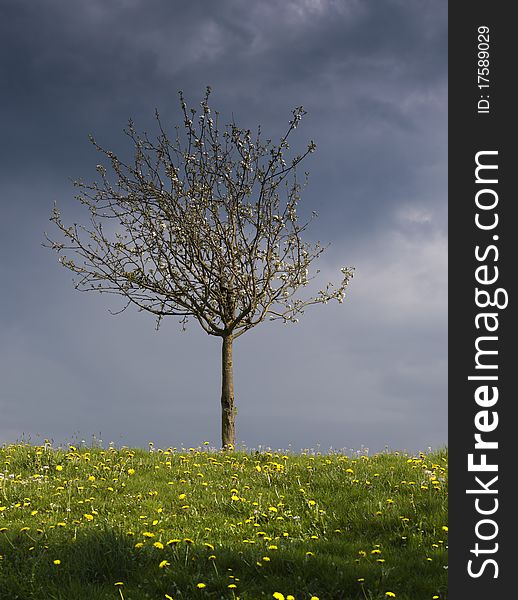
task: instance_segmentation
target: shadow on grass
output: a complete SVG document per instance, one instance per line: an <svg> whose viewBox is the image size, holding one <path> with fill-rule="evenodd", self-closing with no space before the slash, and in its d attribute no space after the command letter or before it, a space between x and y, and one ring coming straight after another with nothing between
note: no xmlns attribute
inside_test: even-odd
<svg viewBox="0 0 518 600"><path fill-rule="evenodd" d="M322 540L308 548L305 543L257 540L255 544L221 545L213 548L200 542L194 544L184 540L154 545L156 538L150 538L140 548L135 537L108 527L88 531L78 531L72 540L57 532L52 535L41 534L39 538L23 533L12 535L5 531L0 536L0 600L139 600L172 598L178 600L212 599L253 600L272 597L273 593L291 594L298 600L308 600L313 596L326 600L386 600L386 591L396 592L398 600L414 600L438 595L441 600L446 598L445 556L436 556L433 561L424 561L410 544L383 549L384 562L379 562L378 555L359 556L357 544L343 536Z"/></svg>

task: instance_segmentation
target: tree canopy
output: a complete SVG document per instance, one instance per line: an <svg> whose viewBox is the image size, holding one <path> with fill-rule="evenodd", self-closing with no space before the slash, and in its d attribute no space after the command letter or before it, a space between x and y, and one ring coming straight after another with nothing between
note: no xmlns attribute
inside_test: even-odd
<svg viewBox="0 0 518 600"><path fill-rule="evenodd" d="M76 197L89 211L89 224L65 224L56 205L51 220L62 233L60 242L47 237L48 244L57 251L61 264L76 274L75 287L79 290L117 294L124 297L125 303L120 312L132 305L157 317L157 328L164 316L178 316L183 327L193 317L208 334L223 338L223 381L222 400L235 417L232 374L232 341L266 319L295 322L309 305L344 300L346 288L353 275L353 268L342 267L339 284L328 283L314 296L304 296L303 291L318 271L311 273L312 262L325 250L320 244L303 241L303 235L311 220L300 222L297 213L303 185L297 176L297 167L317 147L312 140L302 153L289 157L288 139L306 113L302 107L295 108L286 130L278 142L262 138L260 127L255 134L232 123L221 126L218 112L213 112L209 105L209 87L198 109L188 108L182 92L180 98L183 123L175 128L174 139L168 135L156 111L157 133L155 138L137 132L132 120L125 131L134 149L133 162L125 162L90 138L105 161L97 166L98 180L90 183L81 180L74 182L79 191ZM229 436L223 435L223 445L234 444L234 428ZM230 355L230 372L224 372Z"/></svg>

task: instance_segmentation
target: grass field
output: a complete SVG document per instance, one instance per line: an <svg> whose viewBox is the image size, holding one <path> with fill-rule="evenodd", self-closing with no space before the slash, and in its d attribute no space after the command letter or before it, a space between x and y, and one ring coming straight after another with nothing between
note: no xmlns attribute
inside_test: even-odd
<svg viewBox="0 0 518 600"><path fill-rule="evenodd" d="M0 600L135 600L258 599L297 600L388 600L446 600L447 591L447 450L414 456L396 452L374 454L345 453L219 452L204 445L196 449L143 449L83 447L53 448L22 443L0 447Z"/></svg>

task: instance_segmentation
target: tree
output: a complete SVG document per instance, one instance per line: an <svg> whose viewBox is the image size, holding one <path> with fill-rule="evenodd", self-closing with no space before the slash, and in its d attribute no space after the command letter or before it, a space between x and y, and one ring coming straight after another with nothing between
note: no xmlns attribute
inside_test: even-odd
<svg viewBox="0 0 518 600"><path fill-rule="evenodd" d="M286 131L278 144L262 140L260 127L254 136L234 123L219 127L219 113L212 114L209 105L209 87L199 109L188 108L180 91L183 127L177 126L174 141L166 134L157 111L158 134L153 141L146 133L138 134L131 120L125 132L134 146L134 159L128 164L90 138L109 166L97 165L98 180L92 183L73 182L80 192L75 197L89 210L89 225L65 225L56 205L50 219L64 235L58 243L47 236L47 246L57 250L62 265L76 274L75 286L78 290L106 292L124 296L126 303L119 313L133 305L156 316L158 329L163 316L178 316L184 329L189 318L193 316L208 334L222 338L221 436L223 449L235 445L235 411L232 354L234 340L266 319L296 322L307 306L336 300L341 303L354 269L343 267L341 282L337 287L330 283L314 297L303 299L296 294L315 276L309 274L310 265L325 250L321 245L304 242L302 236L312 219L300 225L297 215L301 186L297 178L297 167L317 146L311 141L304 152L286 162L285 155L289 149L288 138L306 113L302 107L295 108ZM73 251L77 262L65 251Z"/></svg>

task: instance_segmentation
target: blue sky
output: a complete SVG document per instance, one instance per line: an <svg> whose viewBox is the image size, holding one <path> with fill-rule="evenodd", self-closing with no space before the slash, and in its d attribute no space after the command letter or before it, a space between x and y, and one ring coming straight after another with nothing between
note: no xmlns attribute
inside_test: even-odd
<svg viewBox="0 0 518 600"><path fill-rule="evenodd" d="M236 341L234 352L238 441L249 447L344 449L354 448L417 450L445 445L447 432L447 1L407 0L294 0L285 2L126 0L106 2L3 0L0 28L0 120L3 142L0 170L0 275L3 281L0 316L0 441L49 438L57 442L99 439L125 445L196 446L206 440L219 444L220 341L209 337L194 322L184 334L176 321L165 322L157 334L152 316L128 311L117 317L107 312L122 307L119 299L75 292L70 275L42 245L54 201L69 222L79 213L71 179L94 177L98 156L87 138L92 132L101 144L123 154L130 150L122 131L131 116L139 129L153 133L155 106L171 129L179 121L178 90L183 90L191 105L201 101L206 85L212 85L211 104L227 119L254 130L259 123L267 136L279 137L297 105L309 111L291 144L298 149L314 138L318 150L304 163L311 176L301 204L319 214L308 238L331 244L319 263L323 280L337 280L342 264L357 268L345 304L312 307L298 325L262 324Z"/></svg>

